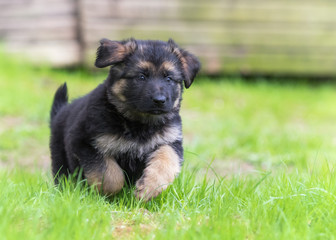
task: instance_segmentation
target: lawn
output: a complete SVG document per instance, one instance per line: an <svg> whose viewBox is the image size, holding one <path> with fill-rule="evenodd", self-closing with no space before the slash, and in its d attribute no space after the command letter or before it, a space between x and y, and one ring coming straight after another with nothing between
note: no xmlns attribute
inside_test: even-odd
<svg viewBox="0 0 336 240"><path fill-rule="evenodd" d="M98 195L83 182L77 183L71 179L58 188L53 185L49 167L50 163L48 145L49 132L48 125L49 110L54 92L61 83L67 81L71 99L86 93L105 78L105 73L89 73L79 70L54 70L47 67L34 68L25 62L0 55L0 66L0 237L4 239L175 239L336 239L336 181L334 166L336 162L336 86L330 83L315 85L308 84L303 81L270 82L259 80L252 83L236 78L225 78L218 80L210 80L200 76L184 94L182 112L184 134L185 164L182 174L161 196L147 203L136 200L132 194L132 187L126 189L115 197L107 198Z"/></svg>

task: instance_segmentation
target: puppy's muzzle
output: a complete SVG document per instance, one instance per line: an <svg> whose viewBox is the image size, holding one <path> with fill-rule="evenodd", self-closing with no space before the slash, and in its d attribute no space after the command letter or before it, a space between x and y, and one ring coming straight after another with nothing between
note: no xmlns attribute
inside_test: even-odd
<svg viewBox="0 0 336 240"><path fill-rule="evenodd" d="M166 96L160 93L156 94L153 94L150 98L152 102L152 108L149 112L156 115L163 114L168 112L167 104L168 100Z"/></svg>
<svg viewBox="0 0 336 240"><path fill-rule="evenodd" d="M164 103L165 105L167 99L166 96L165 96L161 94L157 94L151 97L151 98L153 102L156 106L160 107L164 106Z"/></svg>

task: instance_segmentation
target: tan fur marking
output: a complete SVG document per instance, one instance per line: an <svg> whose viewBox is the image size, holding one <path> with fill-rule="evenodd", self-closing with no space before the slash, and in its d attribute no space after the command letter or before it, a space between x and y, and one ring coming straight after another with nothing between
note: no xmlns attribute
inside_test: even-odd
<svg viewBox="0 0 336 240"><path fill-rule="evenodd" d="M128 54L127 48L122 44L118 42L112 41L108 41L104 43L103 46L107 47L112 46L114 46L115 49L113 54L111 54L108 60L109 61L111 62L120 61Z"/></svg>
<svg viewBox="0 0 336 240"><path fill-rule="evenodd" d="M116 60L120 61L120 60L124 59L125 55L126 57L127 52L124 46L120 46L122 47L118 47L114 54L114 55L111 56L111 61L115 61Z"/></svg>
<svg viewBox="0 0 336 240"><path fill-rule="evenodd" d="M145 61L141 61L137 63L137 66L142 69L148 70L154 72L156 68L155 69L155 65L151 62Z"/></svg>
<svg viewBox="0 0 336 240"><path fill-rule="evenodd" d="M112 86L112 91L119 99L120 100L124 102L125 100L126 102L126 98L123 94L123 92L126 86L126 80L124 79L122 79L118 81Z"/></svg>
<svg viewBox="0 0 336 240"><path fill-rule="evenodd" d="M137 181L136 186L136 196L141 199L148 200L157 196L164 190L174 181L175 177L179 174L180 170L179 158L176 152L168 145L162 146L151 155L148 166L145 169L142 177Z"/></svg>
<svg viewBox="0 0 336 240"><path fill-rule="evenodd" d="M125 57L127 55L135 51L135 50L137 46L135 41L134 40L130 40L124 44L118 43L120 42L113 41L107 40L109 41L104 41L103 45L106 47L110 46L114 46L115 50L113 54L110 56L109 60L110 62L119 61L123 60Z"/></svg>
<svg viewBox="0 0 336 240"><path fill-rule="evenodd" d="M125 46L127 53L131 53L135 51L137 47L137 45L134 39L130 39L125 45Z"/></svg>
<svg viewBox="0 0 336 240"><path fill-rule="evenodd" d="M113 156L117 154L124 153L131 153L135 156L140 157L144 154L151 151L157 147L155 146L161 145L165 145L174 142L178 140L182 140L181 130L179 126L168 126L164 128L162 133L158 133L152 136L147 142L135 141L127 139L120 135L106 134L100 136L95 139L94 142L95 147L104 155Z"/></svg>
<svg viewBox="0 0 336 240"><path fill-rule="evenodd" d="M176 67L174 63L169 61L164 61L166 62L163 62L160 68L161 69L164 71L169 71L173 72L176 71Z"/></svg>
<svg viewBox="0 0 336 240"><path fill-rule="evenodd" d="M106 167L105 172L94 171L86 173L85 172L85 176L90 186L92 185L96 186L97 190L107 195L115 194L119 192L123 187L124 185L125 179L123 171L120 167L115 161L114 159L110 158L106 158L105 161Z"/></svg>
<svg viewBox="0 0 336 240"><path fill-rule="evenodd" d="M144 49L145 49L143 45L141 44L138 45L138 51L139 49L140 53L144 53Z"/></svg>
<svg viewBox="0 0 336 240"><path fill-rule="evenodd" d="M180 95L181 97L181 85L177 85L178 95L179 97L175 100L174 104L174 108L177 108L180 102L181 98Z"/></svg>
<svg viewBox="0 0 336 240"><path fill-rule="evenodd" d="M187 72L188 66L187 60L184 58L181 52L178 48L174 48L173 53L175 53L178 57L180 60L182 64L182 68L183 68L185 72Z"/></svg>

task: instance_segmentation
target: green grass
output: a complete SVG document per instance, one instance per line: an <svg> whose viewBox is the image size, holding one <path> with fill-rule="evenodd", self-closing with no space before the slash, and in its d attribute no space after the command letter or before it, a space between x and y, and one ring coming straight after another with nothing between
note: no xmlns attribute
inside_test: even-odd
<svg viewBox="0 0 336 240"><path fill-rule="evenodd" d="M248 83L236 78L213 81L206 79L197 79L190 89L185 91L182 110L186 164L180 177L159 197L147 203L134 199L132 188L126 188L117 196L110 198L100 196L82 182L76 184L71 179L58 188L53 185L49 168L50 164L48 146L49 131L48 126L48 116L53 94L60 84L67 80L71 99L84 94L92 89L105 78L105 73L88 74L84 71L51 70L47 67L35 68L26 63L0 55L0 237L4 239L168 239L335 239L336 199L336 177L334 167L336 160L336 88L332 83L313 86L303 83L272 83L260 80L255 83Z"/></svg>
<svg viewBox="0 0 336 240"><path fill-rule="evenodd" d="M248 238L267 239L313 239L318 238L333 239L336 233L334 220L336 216L336 212L334 207L336 190L334 173L328 169L311 173L291 174L283 173L272 176L268 174L260 174L256 180L245 178L234 177L230 179L221 179L218 183L197 182L192 174L185 171L169 189L156 199L148 203L139 202L133 196L130 189L126 189L117 196L111 199L105 199L84 186L66 183L62 188L57 188L52 185L50 178L44 174L16 171L9 173L1 173L1 190L0 209L2 217L0 224L0 232L8 239L61 239L109 239L113 237L118 238L131 239L147 238L168 239L174 238L181 239L244 239Z"/></svg>

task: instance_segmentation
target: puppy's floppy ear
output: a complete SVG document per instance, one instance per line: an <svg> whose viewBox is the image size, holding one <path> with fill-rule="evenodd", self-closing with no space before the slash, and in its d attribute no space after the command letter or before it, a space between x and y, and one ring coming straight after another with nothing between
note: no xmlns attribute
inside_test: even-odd
<svg viewBox="0 0 336 240"><path fill-rule="evenodd" d="M127 56L135 51L137 47L136 41L132 38L131 39L124 41L121 42L117 41L112 41L108 39L104 39L100 40L100 46L97 50L97 57L95 62L95 66L99 68L101 68L118 63L122 62L126 57Z"/></svg>
<svg viewBox="0 0 336 240"><path fill-rule="evenodd" d="M188 52L178 47L178 46L172 39L168 39L168 43L171 51L175 54L176 54L180 61L181 62L184 76L184 83L186 88L189 88L193 81L201 66L199 61L195 56Z"/></svg>

